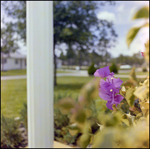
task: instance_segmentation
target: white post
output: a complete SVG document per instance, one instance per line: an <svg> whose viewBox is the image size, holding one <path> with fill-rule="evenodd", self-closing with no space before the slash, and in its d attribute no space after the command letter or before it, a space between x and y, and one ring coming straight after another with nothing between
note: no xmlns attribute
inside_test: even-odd
<svg viewBox="0 0 150 149"><path fill-rule="evenodd" d="M52 148L54 139L53 122L53 1L27 1L27 94L28 116L28 148Z"/></svg>

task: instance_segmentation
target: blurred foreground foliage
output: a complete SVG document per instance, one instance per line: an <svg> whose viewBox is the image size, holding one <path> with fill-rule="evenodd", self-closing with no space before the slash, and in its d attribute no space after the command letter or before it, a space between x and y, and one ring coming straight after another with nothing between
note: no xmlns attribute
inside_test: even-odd
<svg viewBox="0 0 150 149"><path fill-rule="evenodd" d="M113 111L109 110L101 99L97 97L98 93L99 80L96 78L92 81L87 84L82 88L79 98L76 102L71 99L66 99L64 98L58 101L57 105L58 107L64 115L69 114L70 126L69 131L72 136L80 135L77 142L80 147L84 148L88 147L97 148L149 148L149 77L142 80L137 80L135 73L135 69L134 67L130 73L130 77L128 81L124 83L120 91L120 93L124 98L118 106L113 105ZM130 30L127 36L128 47L137 34L137 30ZM143 17L148 17L144 15L147 8L144 7L139 10L133 18L136 19ZM149 40L145 45L145 57L144 57L147 63L149 60ZM138 13L143 13L141 15Z"/></svg>
<svg viewBox="0 0 150 149"><path fill-rule="evenodd" d="M136 147L134 148L149 147L149 135L148 131L149 127L149 82L148 77L143 83L139 82L138 87L133 85L123 86L120 92L125 98L117 107L113 107L113 111L107 109L105 101L97 97L98 91L98 84L99 80L95 79L95 80L87 84L82 88L81 93L79 97L77 102L70 98L64 98L58 101L57 105L64 116L68 116L70 125L68 128L69 132L72 136L76 136L80 135L77 142L78 146L85 148L90 145L94 148L101 148L105 147L112 148L118 147L122 148Z"/></svg>
<svg viewBox="0 0 150 149"><path fill-rule="evenodd" d="M17 120L16 122L14 119L15 118L10 118L4 117L2 114L1 123L1 148L16 148L21 145L22 139L21 134L18 129L20 123L21 122Z"/></svg>

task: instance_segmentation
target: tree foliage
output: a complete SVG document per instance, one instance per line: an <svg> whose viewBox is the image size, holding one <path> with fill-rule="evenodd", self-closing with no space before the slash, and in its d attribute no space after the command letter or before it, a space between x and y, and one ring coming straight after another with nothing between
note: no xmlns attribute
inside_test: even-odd
<svg viewBox="0 0 150 149"><path fill-rule="evenodd" d="M142 65L140 64L144 63L144 59L141 54L142 53L138 52L134 54L132 55L134 56L125 56L121 54L116 58L112 58L111 61L112 62L113 62L117 64L121 64L124 65L122 64L136 65Z"/></svg>
<svg viewBox="0 0 150 149"><path fill-rule="evenodd" d="M1 52L6 53L4 54L9 54L11 52L15 52L19 47L16 41L17 39L17 37L15 37L14 33L15 33L13 28L13 24L12 22L10 23L5 23L3 22L4 27L1 29ZM16 40L14 40L15 38Z"/></svg>
<svg viewBox="0 0 150 149"><path fill-rule="evenodd" d="M76 50L78 50L82 51L82 53L85 51L91 50L94 46L96 50L105 50L109 47L114 46L114 42L117 36L114 29L113 28L113 23L105 20L99 20L96 15L96 11L100 8L97 6L101 6L105 5L105 2L98 2L100 3L93 1L53 1L54 29L54 57L55 71L56 69L56 63L55 46L60 44L61 43L65 43L69 46L68 50L72 49L72 46L75 45L77 46ZM4 1L3 0L2 5L7 15L11 17L16 20L14 24L14 29L18 34L19 38L24 40L24 43L26 43L26 1ZM102 48L98 49L97 49L96 46ZM55 72L55 79L56 79L56 70ZM114 4L110 1L109 2L110 4ZM56 80L55 81L54 79L55 84L56 86ZM97 34L94 33L97 32Z"/></svg>

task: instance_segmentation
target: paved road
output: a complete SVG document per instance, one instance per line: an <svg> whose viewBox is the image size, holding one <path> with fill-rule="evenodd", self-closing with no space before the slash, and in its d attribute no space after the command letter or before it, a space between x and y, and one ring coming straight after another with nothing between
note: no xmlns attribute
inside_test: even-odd
<svg viewBox="0 0 150 149"><path fill-rule="evenodd" d="M88 77L88 73L84 71L80 71L78 72L64 73L57 73L58 78L59 77L64 76L81 76ZM1 80L7 80L22 79L26 79L26 75L22 75L20 76L1 76ZM116 73L115 77L123 78L127 78L130 76L128 75L117 75ZM144 75L137 75L137 78L145 78L148 76Z"/></svg>
<svg viewBox="0 0 150 149"><path fill-rule="evenodd" d="M1 80L10 80L21 79L25 79L26 77L26 75L22 75L18 76L1 76Z"/></svg>

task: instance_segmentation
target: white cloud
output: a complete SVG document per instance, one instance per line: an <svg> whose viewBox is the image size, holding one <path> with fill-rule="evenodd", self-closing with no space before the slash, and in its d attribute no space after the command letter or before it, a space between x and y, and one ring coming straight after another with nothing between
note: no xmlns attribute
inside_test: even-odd
<svg viewBox="0 0 150 149"><path fill-rule="evenodd" d="M102 19L110 21L115 21L116 19L115 14L107 11L104 11L97 14L98 19Z"/></svg>
<svg viewBox="0 0 150 149"><path fill-rule="evenodd" d="M118 5L117 11L122 12L124 9L124 5L123 4L119 6Z"/></svg>

